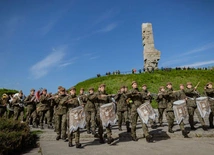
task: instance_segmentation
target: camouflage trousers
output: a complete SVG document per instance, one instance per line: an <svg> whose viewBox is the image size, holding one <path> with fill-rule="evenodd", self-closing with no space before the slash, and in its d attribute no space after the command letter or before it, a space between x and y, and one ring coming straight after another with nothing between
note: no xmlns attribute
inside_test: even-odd
<svg viewBox="0 0 214 155"><path fill-rule="evenodd" d="M33 122L32 114L36 109L36 108L30 105L28 105L27 108L26 119L26 123L31 124L32 120Z"/></svg>
<svg viewBox="0 0 214 155"><path fill-rule="evenodd" d="M120 129L122 126L123 118L127 126L129 124L128 113L128 111L117 111L118 119L118 125Z"/></svg>
<svg viewBox="0 0 214 155"><path fill-rule="evenodd" d="M159 118L158 116L158 121L161 125L163 122L163 115L166 108L158 108L158 114Z"/></svg>
<svg viewBox="0 0 214 155"><path fill-rule="evenodd" d="M69 133L68 134L68 139L71 144L73 139L75 136L75 143L78 144L79 144L80 140L80 134L79 127L76 131Z"/></svg>
<svg viewBox="0 0 214 155"><path fill-rule="evenodd" d="M97 120L98 132L100 139L103 139L103 128L102 121L99 114L98 116L97 114ZM110 125L106 127L106 130L107 138L111 138L112 133L111 130L111 126Z"/></svg>
<svg viewBox="0 0 214 155"><path fill-rule="evenodd" d="M47 112L45 116L47 118L47 122L49 126L53 126L52 125L53 120L54 112L53 108L50 108Z"/></svg>
<svg viewBox="0 0 214 155"><path fill-rule="evenodd" d="M204 127L205 123L203 118L202 118L198 109L196 108L198 107L187 107L189 116L189 123L191 127L194 127L194 114L195 112L200 122Z"/></svg>
<svg viewBox="0 0 214 155"><path fill-rule="evenodd" d="M168 124L168 129L172 130L173 126L174 126L174 122L175 116L173 111L167 111L166 114L166 116ZM180 124L179 125L179 126L182 132L183 131L185 130L184 125L183 119Z"/></svg>
<svg viewBox="0 0 214 155"><path fill-rule="evenodd" d="M139 116L137 112L138 111L131 111L131 136L134 138L138 137L136 135L136 131L137 121ZM141 118L140 120L142 125L142 129L145 136L148 136L149 135L148 128L146 124L142 122Z"/></svg>
<svg viewBox="0 0 214 155"><path fill-rule="evenodd" d="M0 107L0 117L3 117L6 111L6 107Z"/></svg>
<svg viewBox="0 0 214 155"><path fill-rule="evenodd" d="M211 112L209 116L209 123L211 127L213 126L213 122L214 112L214 105L211 105L210 108L211 108Z"/></svg>
<svg viewBox="0 0 214 155"><path fill-rule="evenodd" d="M14 109L14 120L18 120L20 116L21 121L24 121L24 108L23 107L15 106Z"/></svg>
<svg viewBox="0 0 214 155"><path fill-rule="evenodd" d="M48 110L43 110L45 111L40 111L38 112L39 120L40 127L43 127L44 125L44 121L45 115L47 111Z"/></svg>
<svg viewBox="0 0 214 155"><path fill-rule="evenodd" d="M95 119L96 112L94 111L85 111L86 119L86 127L87 131L90 131L91 128L93 132L95 132L95 128L96 124Z"/></svg>
<svg viewBox="0 0 214 155"><path fill-rule="evenodd" d="M67 138L66 134L67 128L67 114L63 114L61 115L55 115L56 117L56 132L58 136L61 136L61 134L63 139Z"/></svg>

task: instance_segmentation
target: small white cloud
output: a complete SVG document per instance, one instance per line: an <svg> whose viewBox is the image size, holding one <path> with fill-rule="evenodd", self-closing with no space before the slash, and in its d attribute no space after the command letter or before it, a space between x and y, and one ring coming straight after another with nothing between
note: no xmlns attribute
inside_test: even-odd
<svg viewBox="0 0 214 155"><path fill-rule="evenodd" d="M214 64L214 60L210 60L212 61L206 61L198 62L194 63L181 66L182 67L199 67L205 65L209 65Z"/></svg>
<svg viewBox="0 0 214 155"><path fill-rule="evenodd" d="M51 53L42 60L38 62L30 68L30 71L34 77L36 79L40 78L48 74L49 71L53 68L57 66L58 66L65 56L65 47L58 49L53 49L53 52Z"/></svg>
<svg viewBox="0 0 214 155"><path fill-rule="evenodd" d="M65 61L58 66L60 67L65 67L75 63L78 58L79 57L74 57L73 59L66 61Z"/></svg>
<svg viewBox="0 0 214 155"><path fill-rule="evenodd" d="M207 44L201 47L194 49L183 54L182 55L182 56L189 55L195 53L206 51L206 50L214 48L214 43L210 43L208 44Z"/></svg>
<svg viewBox="0 0 214 155"><path fill-rule="evenodd" d="M91 59L91 60L99 58L101 56L94 56L89 58Z"/></svg>
<svg viewBox="0 0 214 155"><path fill-rule="evenodd" d="M112 23L110 24L105 27L101 29L96 31L97 33L102 32L109 32L115 29L118 25L117 23Z"/></svg>

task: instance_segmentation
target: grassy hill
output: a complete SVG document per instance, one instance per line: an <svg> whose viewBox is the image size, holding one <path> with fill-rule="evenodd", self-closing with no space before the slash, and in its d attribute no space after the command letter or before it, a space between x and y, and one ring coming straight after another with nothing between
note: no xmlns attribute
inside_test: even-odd
<svg viewBox="0 0 214 155"><path fill-rule="evenodd" d="M7 89L4 88L0 89L0 97L5 93L9 95L12 94L14 94L18 92L17 90Z"/></svg>
<svg viewBox="0 0 214 155"><path fill-rule="evenodd" d="M185 86L188 81L192 82L193 86L197 85L198 82L200 82L199 87L198 85L198 90L202 95L204 87L208 82L214 82L214 71L212 70L172 70L170 71L156 71L153 73L130 74L126 75L111 75L95 78L89 79L79 83L75 86L78 92L80 88L85 88L86 92L87 91L89 87L94 87L96 91L98 87L101 83L107 84L106 85L106 89L108 94L116 94L119 89L121 85L126 85L130 90L131 88L131 83L132 81L136 81L138 82L138 86L141 91L141 87L143 84L147 84L149 91L153 93L157 93L160 86L165 86L167 82L172 82L174 90L178 90L179 88L179 84L183 83Z"/></svg>

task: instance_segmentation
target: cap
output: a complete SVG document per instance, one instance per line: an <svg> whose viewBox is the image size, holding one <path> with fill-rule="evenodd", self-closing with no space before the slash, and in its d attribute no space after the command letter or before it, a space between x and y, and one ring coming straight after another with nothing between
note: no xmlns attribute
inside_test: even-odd
<svg viewBox="0 0 214 155"><path fill-rule="evenodd" d="M186 86L187 85L192 85L192 83L191 82L187 82Z"/></svg>
<svg viewBox="0 0 214 155"><path fill-rule="evenodd" d="M30 91L34 91L36 90L32 88Z"/></svg>
<svg viewBox="0 0 214 155"><path fill-rule="evenodd" d="M76 90L76 88L75 87L71 87L70 90L71 91L72 90Z"/></svg>
<svg viewBox="0 0 214 155"><path fill-rule="evenodd" d="M80 90L84 91L84 88L80 88Z"/></svg>
<svg viewBox="0 0 214 155"><path fill-rule="evenodd" d="M166 86L171 85L173 84L171 82L167 82Z"/></svg>
<svg viewBox="0 0 214 155"><path fill-rule="evenodd" d="M89 91L92 90L94 91L94 89L95 88L91 87L90 86Z"/></svg>
<svg viewBox="0 0 214 155"><path fill-rule="evenodd" d="M102 84L98 87L105 87L107 85L104 84Z"/></svg>
<svg viewBox="0 0 214 155"><path fill-rule="evenodd" d="M138 83L136 81L132 81L132 86L134 83Z"/></svg>
<svg viewBox="0 0 214 155"><path fill-rule="evenodd" d="M58 86L58 89L63 88L62 86Z"/></svg>
<svg viewBox="0 0 214 155"><path fill-rule="evenodd" d="M144 84L141 86L144 87L144 86L147 87L147 86L148 85Z"/></svg>

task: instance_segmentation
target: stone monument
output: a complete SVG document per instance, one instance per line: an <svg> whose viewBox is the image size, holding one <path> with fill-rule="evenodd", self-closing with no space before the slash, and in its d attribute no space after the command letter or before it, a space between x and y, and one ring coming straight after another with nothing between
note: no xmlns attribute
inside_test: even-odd
<svg viewBox="0 0 214 155"><path fill-rule="evenodd" d="M160 56L161 52L156 49L155 50L153 34L152 25L151 23L143 23L142 26L142 37L144 50L143 54L144 56L144 71L147 72L153 72L153 71L158 69L158 61L160 60Z"/></svg>

